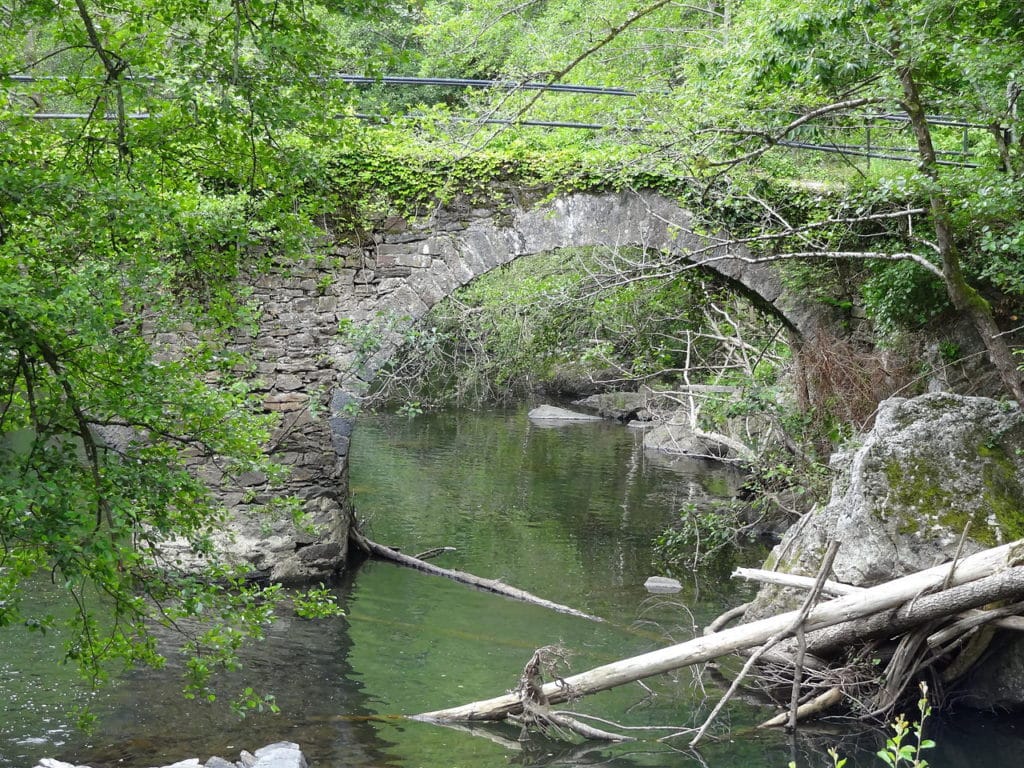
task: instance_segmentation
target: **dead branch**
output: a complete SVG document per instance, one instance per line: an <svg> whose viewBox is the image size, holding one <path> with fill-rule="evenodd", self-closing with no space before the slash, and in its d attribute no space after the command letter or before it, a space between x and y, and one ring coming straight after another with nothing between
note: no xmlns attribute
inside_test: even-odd
<svg viewBox="0 0 1024 768"><path fill-rule="evenodd" d="M743 668L730 687L719 700L714 708L688 745L693 748L702 740L708 729L749 671L763 654L788 635L797 632L802 632L810 612L820 597L822 585L831 571L834 560L840 545L838 541L833 541L824 555L816 582L790 625L773 635L756 651L746 661ZM795 664L794 685L798 689L802 665L803 647Z"/></svg>
<svg viewBox="0 0 1024 768"><path fill-rule="evenodd" d="M751 604L747 602L726 611L720 615L704 628L703 632L704 636L713 634L719 631L744 614Z"/></svg>
<svg viewBox="0 0 1024 768"><path fill-rule="evenodd" d="M804 720L810 718L830 709L841 701L843 697L841 688L835 686L796 708L796 720ZM783 712L756 726L760 729L783 726L789 724L792 728L792 716L790 712Z"/></svg>
<svg viewBox="0 0 1024 768"><path fill-rule="evenodd" d="M441 576L478 589L547 608L551 610L596 622L604 622L601 618L536 596L523 590L504 584L498 580L482 578L465 572L442 568L367 539L363 534L353 527L349 535L354 545L369 555L433 575Z"/></svg>

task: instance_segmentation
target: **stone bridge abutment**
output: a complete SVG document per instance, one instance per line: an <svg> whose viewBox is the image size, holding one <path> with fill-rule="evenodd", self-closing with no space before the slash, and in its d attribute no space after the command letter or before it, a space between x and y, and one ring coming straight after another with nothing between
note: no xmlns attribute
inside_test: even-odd
<svg viewBox="0 0 1024 768"><path fill-rule="evenodd" d="M813 335L824 321L821 309L787 292L772 264L751 262L747 253L721 239L695 233L691 215L673 201L654 192L627 192L567 195L530 209L440 209L424 222L392 217L379 221L375 231L355 242L349 237L325 237L320 255L300 263L280 263L254 280L253 289L262 317L257 335L237 341L256 366L257 389L267 410L279 413L282 421L269 450L291 473L284 489L271 489L260 474L241 478L242 490L224 494L238 521L220 543L230 556L271 580L299 582L326 578L344 565L353 513L348 491L348 456L357 405L379 369L394 351L402 330L462 285L519 257L569 247L633 248L644 254L652 272L662 273L688 262L717 273L782 320L797 335ZM289 513L267 511L267 502L280 493L292 494L302 506L306 525L296 525ZM366 329L365 345L356 341Z"/></svg>

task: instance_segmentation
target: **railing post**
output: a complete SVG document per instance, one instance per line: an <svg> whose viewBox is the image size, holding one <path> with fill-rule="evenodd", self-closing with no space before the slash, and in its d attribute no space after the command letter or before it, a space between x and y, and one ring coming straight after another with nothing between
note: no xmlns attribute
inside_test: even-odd
<svg viewBox="0 0 1024 768"><path fill-rule="evenodd" d="M870 172L871 164L871 151L872 147L871 140L871 128L872 120L870 115L867 115L865 119L865 145L866 169Z"/></svg>

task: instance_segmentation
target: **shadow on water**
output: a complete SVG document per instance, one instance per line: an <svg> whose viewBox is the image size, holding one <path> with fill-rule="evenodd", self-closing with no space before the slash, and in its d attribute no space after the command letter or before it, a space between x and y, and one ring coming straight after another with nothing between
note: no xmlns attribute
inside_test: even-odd
<svg viewBox="0 0 1024 768"><path fill-rule="evenodd" d="M221 700L214 704L184 701L181 693L180 666L173 657L165 669L133 671L98 704L99 725L90 737L70 742L63 751L66 759L95 766L153 766L198 755L201 759L214 755L235 759L241 749L252 750L274 741L287 740L301 744L307 756L315 765L378 765L382 745L377 741L360 683L353 681L348 657L351 647L345 620L305 620L283 613L269 629L264 641L242 649L243 670L227 675L218 687ZM248 685L273 694L282 714L254 712L241 719L225 704ZM353 590L350 578L335 589L343 605Z"/></svg>
<svg viewBox="0 0 1024 768"><path fill-rule="evenodd" d="M434 562L505 582L608 619L600 625L475 591L449 581L383 563L367 562L335 588L346 617L311 621L283 617L265 641L246 650L245 668L229 681L236 689L251 686L275 694L282 713L257 713L240 720L226 707L184 701L174 669L133 672L93 702L100 722L91 738L73 734L63 708L75 700L73 670L46 667L55 654L35 637L22 642L0 633L0 700L9 702L0 725L0 767L27 766L45 754L96 766L142 767L215 754L228 757L282 738L300 743L315 767L476 768L483 766L557 766L783 768L794 758L800 766L831 765L823 750L834 745L851 757L848 768L877 766L878 733L855 739L846 731L804 730L792 746L783 734L750 731L765 712L742 699L728 708L719 732L724 739L690 753L684 743L576 744L535 736L520 742L517 728L501 725L468 730L436 726L399 717L497 695L514 686L520 671L536 647L557 643L567 649L574 672L688 638L726 607L747 599L749 585L689 582L677 596L650 596L642 585L651 572L651 542L681 506L735 491L740 478L732 471L690 460L665 467L643 455L639 436L617 425L600 423L545 429L530 425L524 411L426 415L411 419L385 415L361 417L354 436L351 470L354 501L373 538L413 554L439 545L457 548ZM710 678L683 671L589 697L575 704L578 710L632 726L699 724L720 692ZM982 722L935 735L941 746L927 757L938 768L1014 763L1022 745L1015 731ZM977 760L988 753L1003 761Z"/></svg>

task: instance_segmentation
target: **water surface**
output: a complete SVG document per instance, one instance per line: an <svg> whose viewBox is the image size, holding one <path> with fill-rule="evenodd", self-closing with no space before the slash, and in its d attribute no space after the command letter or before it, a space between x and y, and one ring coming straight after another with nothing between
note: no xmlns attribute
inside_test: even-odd
<svg viewBox="0 0 1024 768"><path fill-rule="evenodd" d="M263 643L246 650L246 669L230 682L236 688L251 684L274 693L283 712L238 718L226 707L184 702L174 670L135 672L91 702L101 720L88 739L69 727L65 707L79 698L72 670L50 666L55 637L31 638L0 632L0 700L8 701L0 726L0 766L27 766L44 754L82 763L140 768L190 757L230 756L283 738L301 743L313 766L436 768L519 765L783 767L796 756L801 765L831 765L823 750L844 740L843 731L807 732L793 747L782 734L748 731L765 713L741 697L721 718L723 739L691 754L682 739L670 744L581 745L535 736L523 742L514 726L495 726L469 731L419 723L401 717L498 695L511 687L535 648L554 644L564 648L573 672L689 638L724 608L746 600L750 587L693 576L680 594L665 598L647 595L642 584L651 573L651 541L684 503L701 503L736 489L737 475L716 466L688 460L670 467L643 454L638 436L619 425L600 423L548 428L531 424L522 410L492 413L450 413L412 418L389 415L361 416L354 437L351 466L354 500L370 537L413 554L437 546L456 547L434 562L505 582L607 619L598 624L507 599L386 563L367 562L336 588L347 614L343 619L307 621L284 616ZM574 707L631 726L699 724L721 691L712 680L686 671L587 697ZM1011 728L960 721L931 763L942 768L966 768L982 743L1011 755L1021 745ZM854 756L849 767L881 765L848 740L840 748Z"/></svg>

